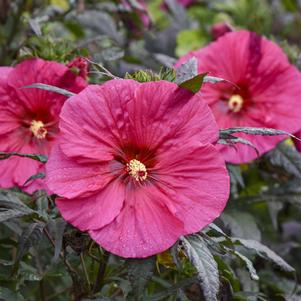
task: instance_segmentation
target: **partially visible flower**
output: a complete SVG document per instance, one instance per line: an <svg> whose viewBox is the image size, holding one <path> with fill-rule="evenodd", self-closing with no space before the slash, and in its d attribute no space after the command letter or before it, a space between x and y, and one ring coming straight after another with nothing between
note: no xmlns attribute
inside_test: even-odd
<svg viewBox="0 0 301 301"><path fill-rule="evenodd" d="M233 31L232 27L228 24L225 22L219 22L221 23L216 23L212 25L211 29L211 33L215 41L216 40L222 36L226 33Z"/></svg>
<svg viewBox="0 0 301 301"><path fill-rule="evenodd" d="M177 67L193 56L198 59L198 73L210 71L210 75L223 78L232 82L235 86L227 83L211 84L205 84L201 92L211 108L220 128L224 128L242 126L274 128L293 133L301 129L301 107L300 103L301 97L301 74L294 66L289 64L288 60L281 48L271 41L252 32L243 30L241 31L228 33L206 47L197 51L192 52L182 58L176 63ZM245 145L238 145L235 147L219 146L227 162L235 163L246 163L258 157L253 149ZM257 148L260 155L274 148L279 141L284 140L283 136L248 136L241 134L240 137L250 140Z"/></svg>
<svg viewBox="0 0 301 301"><path fill-rule="evenodd" d="M67 65L68 68L77 75L81 77L86 80L88 76L88 63L86 59L82 57L76 57L76 58L69 62Z"/></svg>
<svg viewBox="0 0 301 301"><path fill-rule="evenodd" d="M144 29L148 29L149 28L151 24L151 20L149 15L145 1L141 0L137 0L136 6L134 8L133 6L129 0L121 0L122 7L126 10L121 14L122 16L124 21L131 30L134 35L138 36L140 35L142 30ZM136 20L135 16L139 17Z"/></svg>
<svg viewBox="0 0 301 301"><path fill-rule="evenodd" d="M22 88L35 83L42 83L57 86L75 92L79 92L86 86L86 82L80 77L73 74L66 66L56 62L46 61L39 59L33 59L24 61L13 68L0 67L0 151L5 152L16 152L28 154L37 154L48 155L49 151L57 137L59 131L58 126L58 120L61 107L67 98L56 93L34 88ZM0 175L0 187L8 188L14 186L24 187L24 183L32 176L43 171L43 164L30 159L17 157L10 157L12 158L0 161L1 177ZM24 189L30 192L44 187L41 180L36 180Z"/></svg>
<svg viewBox="0 0 301 301"><path fill-rule="evenodd" d="M219 139L217 126L207 105L200 97L178 87L173 83L162 81L141 83L131 80L111 80L100 86L90 86L66 102L60 116L60 139L52 151L46 166L46 181L50 190L60 196L56 203L63 217L73 225L83 231L88 231L92 238L108 251L124 257L146 257L166 250L182 235L197 232L218 217L226 204L229 192L229 179L224 161L213 145Z"/></svg>

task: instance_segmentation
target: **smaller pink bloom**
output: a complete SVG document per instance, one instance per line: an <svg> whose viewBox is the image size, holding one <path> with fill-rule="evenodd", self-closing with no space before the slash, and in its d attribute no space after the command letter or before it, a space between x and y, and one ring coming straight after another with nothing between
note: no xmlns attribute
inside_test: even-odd
<svg viewBox="0 0 301 301"><path fill-rule="evenodd" d="M214 39L215 40L216 40L220 37L224 35L225 33L233 31L232 27L228 24L225 22L219 22L221 23L216 23L212 25L211 29L211 33Z"/></svg>
<svg viewBox="0 0 301 301"><path fill-rule="evenodd" d="M243 30L227 33L204 48L194 51L183 57L176 63L177 67L192 57L196 57L198 61L198 73L208 72L213 76L221 77L235 84L235 86L228 83L205 84L201 91L202 95L209 105L220 128L237 127L262 127L279 129L293 134L301 128L301 107L300 103L301 97L301 75L295 66L291 65L282 49L275 43L253 32ZM219 147L226 161L233 163L246 163L256 158L257 154L253 149L245 145L237 144L235 148L223 145ZM274 148L276 144L285 138L284 136L256 136L241 134L239 136L252 142L258 150L261 155Z"/></svg>
<svg viewBox="0 0 301 301"><path fill-rule="evenodd" d="M67 66L70 70L72 72L86 80L88 76L88 63L86 59L82 57L77 57L71 61L67 64Z"/></svg>
<svg viewBox="0 0 301 301"><path fill-rule="evenodd" d="M22 62L14 67L0 67L0 151L7 152L15 152L29 154L35 154L48 155L52 146L59 134L58 123L61 108L67 98L59 94L35 88L22 88L35 83L42 83L51 85L66 89L76 93L82 90L87 84L85 80L71 72L65 65L40 59L30 59ZM9 188L13 186L18 186L24 188L27 192L32 192L37 189L45 188L42 180L37 180L33 182L28 186L24 187L25 182L32 176L38 173L44 172L44 164L27 158L11 157L9 159L1 160L0 163L1 174L0 181L0 187L5 188Z"/></svg>
<svg viewBox="0 0 301 301"><path fill-rule="evenodd" d="M218 138L218 128L207 105L199 96L180 88L176 84L164 81L141 83L130 80L111 80L100 86L91 85L65 103L60 116L60 139L52 150L49 160L46 165L46 180L50 190L60 196L56 203L63 217L70 223L82 231L88 231L92 238L108 251L123 257L145 257L162 252L174 244L180 236L199 231L220 215L227 201L229 193L229 178L224 161L214 145Z"/></svg>

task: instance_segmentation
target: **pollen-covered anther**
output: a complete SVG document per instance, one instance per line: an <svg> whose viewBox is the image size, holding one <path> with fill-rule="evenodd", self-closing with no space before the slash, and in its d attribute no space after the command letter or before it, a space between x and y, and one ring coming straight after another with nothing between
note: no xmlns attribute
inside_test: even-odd
<svg viewBox="0 0 301 301"><path fill-rule="evenodd" d="M228 102L229 109L233 112L236 113L240 111L242 109L244 101L242 97L239 95L232 95Z"/></svg>
<svg viewBox="0 0 301 301"><path fill-rule="evenodd" d="M45 127L44 123L42 121L32 120L32 121L30 125L30 130L36 138L40 139L44 139L46 137L47 133L47 129Z"/></svg>
<svg viewBox="0 0 301 301"><path fill-rule="evenodd" d="M127 170L129 174L130 175L137 181L141 181L146 180L148 174L145 165L138 160L134 159L133 159L128 163L127 164Z"/></svg>

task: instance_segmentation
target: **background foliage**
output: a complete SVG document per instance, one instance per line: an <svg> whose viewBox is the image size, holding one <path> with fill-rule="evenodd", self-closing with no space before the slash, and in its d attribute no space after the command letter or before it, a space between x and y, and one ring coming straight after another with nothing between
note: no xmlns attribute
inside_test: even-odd
<svg viewBox="0 0 301 301"><path fill-rule="evenodd" d="M251 164L238 166L228 165L231 178L231 198L225 211L219 219L198 234L180 239L169 251L147 259L126 260L107 253L97 245L84 233L78 231L65 223L54 206L54 200L43 191L38 191L32 195L16 190L0 190L0 300L87 300L262 300L301 300L301 235L301 156L293 147L290 140L280 144L277 148ZM141 4L134 0L126 8L120 1L30 0L0 0L0 65L10 65L32 56L67 63L78 55L88 57L91 62L89 76L91 82L100 83L113 76L133 78L141 80L163 78L175 81L175 73L160 68L172 66L176 57L205 45L213 39L213 25L219 22L226 22L233 28L247 28L276 41L284 49L293 65L301 66L299 45L301 38L301 2L296 0L198 0L186 8L173 0L156 0L147 2L150 20L148 24L143 23ZM146 73L132 74L139 69L153 70ZM5 155L0 153L0 159L5 159ZM34 157L40 161L46 158Z"/></svg>

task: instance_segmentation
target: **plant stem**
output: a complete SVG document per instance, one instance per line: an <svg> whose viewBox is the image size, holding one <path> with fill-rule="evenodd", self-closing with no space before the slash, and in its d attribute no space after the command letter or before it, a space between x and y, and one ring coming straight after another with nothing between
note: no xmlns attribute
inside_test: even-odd
<svg viewBox="0 0 301 301"><path fill-rule="evenodd" d="M81 279L79 275L75 269L73 268L69 262L65 257L65 255L63 251L60 252L60 257L61 257L64 263L71 278L73 283L73 287L72 292L74 296L72 296L73 299L77 301L82 297L85 292L82 285ZM43 230L46 236L53 246L54 247L55 247L55 243L51 236L46 228L43 229L45 230Z"/></svg>
<svg viewBox="0 0 301 301"><path fill-rule="evenodd" d="M88 288L88 292L90 293L91 285L88 273L86 267L84 259L83 252L81 252L80 257L81 263L83 270L86 280Z"/></svg>
<svg viewBox="0 0 301 301"><path fill-rule="evenodd" d="M62 258L64 263L69 271L72 273L78 274L77 273L74 269L70 264L68 260L65 257L63 251L60 252L60 257ZM44 232L46 236L53 246L54 247L55 247L55 243L53 239L51 237L47 229L45 228L44 227Z"/></svg>
<svg viewBox="0 0 301 301"><path fill-rule="evenodd" d="M44 279L40 280L42 281L39 281L40 296L41 300L40 298L41 301L46 301L45 294L44 283Z"/></svg>
<svg viewBox="0 0 301 301"><path fill-rule="evenodd" d="M94 294L100 290L103 284L103 281L107 264L109 257L109 253L105 252L104 252L103 256L103 260L99 263L99 266L97 275L93 288L93 292Z"/></svg>

